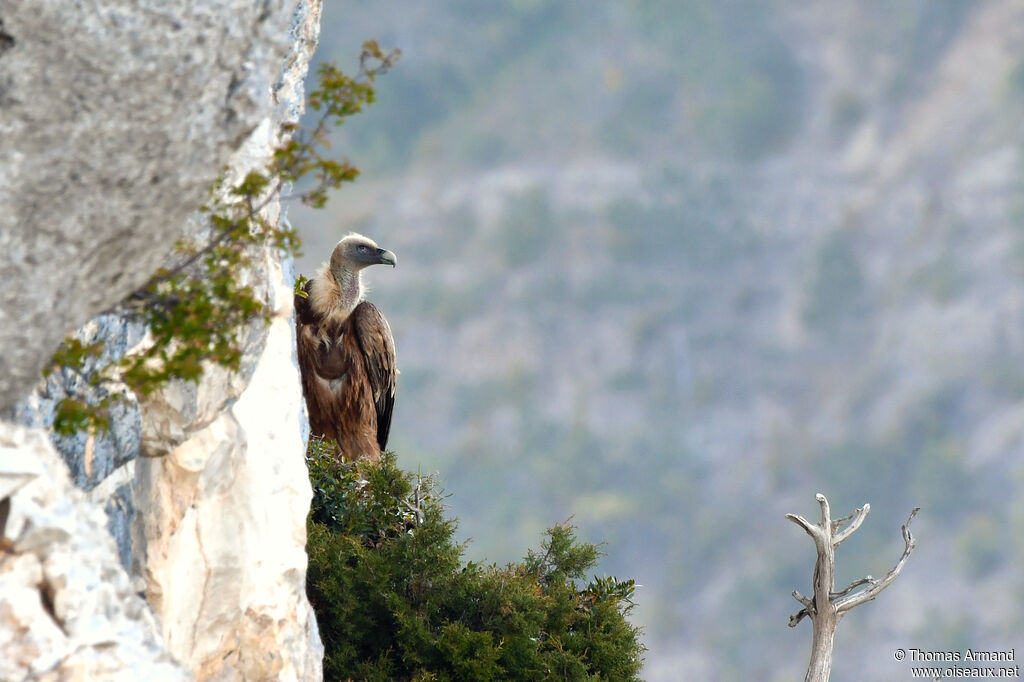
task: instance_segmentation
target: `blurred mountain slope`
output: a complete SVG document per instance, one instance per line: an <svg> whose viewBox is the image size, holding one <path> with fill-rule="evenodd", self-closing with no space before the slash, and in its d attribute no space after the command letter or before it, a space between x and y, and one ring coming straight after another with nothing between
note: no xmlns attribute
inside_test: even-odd
<svg viewBox="0 0 1024 682"><path fill-rule="evenodd" d="M1024 230L1020 151L1024 80L1024 7L1014 2L654 2L592 3L530 0L494 5L426 0L411 8L392 2L359 2L326 13L324 58L346 59L366 36L403 48L403 62L381 82L379 103L335 139L366 174L324 214L298 212L306 239L308 275L344 231L362 230L400 255L399 269L369 275L395 333L402 373L392 440L404 466L439 470L474 556L511 561L549 524L573 513L587 539L608 541L607 570L641 582L637 619L647 626L649 679L794 679L804 666L810 631L786 629L793 588L809 589L812 549L783 513L814 513L813 493L826 492L838 513L870 501L873 515L840 554L840 579L882 574L900 552L899 526L912 506L921 505L919 549L897 585L839 629L835 680L906 678L906 665L891 660L894 646L929 648L1021 646L1024 552Z"/></svg>

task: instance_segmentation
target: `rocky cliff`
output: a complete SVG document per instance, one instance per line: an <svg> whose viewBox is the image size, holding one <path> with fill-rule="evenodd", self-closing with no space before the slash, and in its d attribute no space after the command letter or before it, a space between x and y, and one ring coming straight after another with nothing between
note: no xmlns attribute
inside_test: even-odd
<svg viewBox="0 0 1024 682"><path fill-rule="evenodd" d="M0 679L304 680L321 678L321 649L305 591L305 519L311 494L303 458L305 429L292 341L290 266L275 249L264 250L251 277L271 312L271 322L248 329L240 372L209 370L199 384L176 384L140 404L133 400L118 408L108 434L51 439L46 429L56 400L75 377L58 373L39 383L39 371L66 333L105 341L108 354L128 353L145 331L109 314L88 320L117 303L167 261L175 241L203 227L194 213L224 166L237 175L264 166L285 122L296 120L303 107L303 80L319 34L319 0L272 0L257 4L210 0L175 9L135 2L106 2L100 8L54 2L29 5L18 0L0 10L0 354L0 406L9 422L0 423ZM263 209L270 220L286 220L278 204Z"/></svg>

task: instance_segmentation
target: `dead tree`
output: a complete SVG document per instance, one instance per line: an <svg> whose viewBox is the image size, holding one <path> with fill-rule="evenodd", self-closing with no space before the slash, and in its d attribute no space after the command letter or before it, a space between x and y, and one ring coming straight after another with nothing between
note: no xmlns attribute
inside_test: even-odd
<svg viewBox="0 0 1024 682"><path fill-rule="evenodd" d="M898 577L916 544L908 527L920 508L914 508L902 529L905 549L900 559L884 578L876 579L869 576L855 581L840 591L835 591L835 548L858 529L870 511L870 505L866 504L842 519L832 521L828 500L820 493L815 496L821 508L821 522L814 525L800 515L787 514L786 518L803 528L815 543L817 554L813 580L813 598L805 597L797 591L793 591L793 597L803 605L802 609L789 618L789 626L794 627L806 616L812 620L813 635L811 654L805 682L828 682L832 664L834 639L836 627L846 612L859 605L874 599Z"/></svg>

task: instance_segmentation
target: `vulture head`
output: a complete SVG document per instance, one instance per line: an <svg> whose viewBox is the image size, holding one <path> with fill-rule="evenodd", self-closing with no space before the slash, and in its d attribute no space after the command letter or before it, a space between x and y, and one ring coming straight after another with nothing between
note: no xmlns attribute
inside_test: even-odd
<svg viewBox="0 0 1024 682"><path fill-rule="evenodd" d="M330 271L339 282L345 280L351 275L357 273L367 266L378 264L388 264L395 266L398 260L393 252L378 247L374 241L362 235L352 233L341 239L335 247L331 255L330 264Z"/></svg>
<svg viewBox="0 0 1024 682"><path fill-rule="evenodd" d="M362 270L370 265L383 264L396 265L397 259L394 253L378 247L374 241L362 235L351 233L340 240L335 247L328 262L324 263L317 275L309 284L310 306L320 316L341 324L364 297L364 289L361 279Z"/></svg>

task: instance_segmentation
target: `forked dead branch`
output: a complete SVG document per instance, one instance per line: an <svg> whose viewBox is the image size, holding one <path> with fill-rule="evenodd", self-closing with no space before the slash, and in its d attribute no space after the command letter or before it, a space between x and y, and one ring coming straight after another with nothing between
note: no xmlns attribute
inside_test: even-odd
<svg viewBox="0 0 1024 682"><path fill-rule="evenodd" d="M843 590L835 591L835 548L859 528L870 511L870 505L866 504L845 517L837 520L831 520L829 503L823 494L815 495L821 509L821 522L813 524L803 517L787 513L786 518L800 526L813 539L817 552L813 581L813 598L804 597L798 590L793 592L794 597L804 607L789 618L789 626L794 627L805 617L812 619L813 633L811 654L805 682L827 682L830 676L836 627L846 612L859 605L874 599L898 577L916 545L915 540L908 527L920 508L914 508L901 530L906 550L887 575L880 579L869 576L854 581Z"/></svg>

